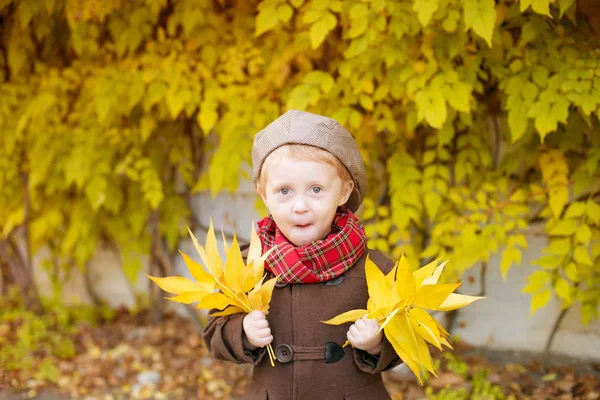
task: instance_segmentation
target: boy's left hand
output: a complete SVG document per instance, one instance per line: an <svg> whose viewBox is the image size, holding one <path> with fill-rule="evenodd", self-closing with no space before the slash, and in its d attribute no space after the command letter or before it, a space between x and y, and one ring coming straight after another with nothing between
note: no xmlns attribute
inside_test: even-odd
<svg viewBox="0 0 600 400"><path fill-rule="evenodd" d="M372 355L380 355L382 346L383 332L380 328L379 323L374 319L370 319L363 317L351 325L347 333L347 337L351 345L354 347L365 351Z"/></svg>

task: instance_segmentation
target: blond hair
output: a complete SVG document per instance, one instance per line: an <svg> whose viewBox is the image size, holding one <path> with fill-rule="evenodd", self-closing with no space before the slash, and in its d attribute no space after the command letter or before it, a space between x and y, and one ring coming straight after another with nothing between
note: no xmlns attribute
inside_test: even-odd
<svg viewBox="0 0 600 400"><path fill-rule="evenodd" d="M335 168L338 175L343 182L353 181L351 174L348 170L337 157L329 152L318 147L301 144L286 144L276 149L269 154L264 161L260 169L256 185L258 193L263 197L265 196L265 189L267 176L264 172L266 164L276 163L283 158L290 158L299 161L312 161L329 164Z"/></svg>

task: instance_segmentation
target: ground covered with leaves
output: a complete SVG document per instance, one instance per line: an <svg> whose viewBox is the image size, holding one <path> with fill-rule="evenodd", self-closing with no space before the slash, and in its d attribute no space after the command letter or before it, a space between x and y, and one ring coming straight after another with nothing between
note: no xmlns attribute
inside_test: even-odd
<svg viewBox="0 0 600 400"><path fill-rule="evenodd" d="M78 323L74 329L60 335L59 339L47 340L48 344L31 349L24 364L16 364L15 351L24 346L25 335L24 322L16 318L4 318L1 323L0 360L0 399L43 399L47 400L80 399L237 399L244 393L250 374L250 368L210 359L194 322L170 313L159 323L153 323L150 313L143 312L133 315L124 310L118 312L110 321L94 326L88 323ZM386 386L395 399L564 399L600 399L600 365L589 362L573 362L552 366L543 371L539 360L528 357L518 364L513 358L474 349L459 341L453 353L445 352L435 358L440 372L439 377L430 379L424 387L419 386L408 371L394 370L385 374ZM65 349L59 352L55 351L60 342Z"/></svg>

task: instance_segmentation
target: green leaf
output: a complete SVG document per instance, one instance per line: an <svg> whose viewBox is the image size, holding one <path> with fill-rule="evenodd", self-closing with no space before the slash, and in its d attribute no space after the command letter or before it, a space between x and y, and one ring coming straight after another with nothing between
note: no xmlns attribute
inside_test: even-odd
<svg viewBox="0 0 600 400"><path fill-rule="evenodd" d="M463 0L464 8L464 19L467 29L472 29L475 33L483 38L487 43L489 47L492 47L492 34L494 29L496 17L496 9L494 0Z"/></svg>

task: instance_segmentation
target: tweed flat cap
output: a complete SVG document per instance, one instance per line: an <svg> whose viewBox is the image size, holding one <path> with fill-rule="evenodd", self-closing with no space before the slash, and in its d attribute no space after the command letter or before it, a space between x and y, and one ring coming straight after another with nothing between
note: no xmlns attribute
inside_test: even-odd
<svg viewBox="0 0 600 400"><path fill-rule="evenodd" d="M354 181L355 187L345 206L355 212L359 207L367 191L367 177L364 163L356 143L350 133L334 119L312 113L295 110L289 110L255 135L252 149L253 181L257 183L264 160L272 151L286 144L300 144L314 146L327 151L337 157L348 170Z"/></svg>

